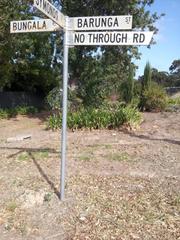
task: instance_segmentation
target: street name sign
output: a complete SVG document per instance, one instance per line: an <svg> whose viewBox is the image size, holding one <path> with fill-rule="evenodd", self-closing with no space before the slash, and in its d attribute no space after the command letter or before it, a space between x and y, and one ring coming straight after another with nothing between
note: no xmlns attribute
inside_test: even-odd
<svg viewBox="0 0 180 240"><path fill-rule="evenodd" d="M48 1L46 0L34 0L34 6L46 15L55 22L61 27L64 28L65 26L65 16L54 6Z"/></svg>
<svg viewBox="0 0 180 240"><path fill-rule="evenodd" d="M60 29L59 25L58 25L50 19L41 19L37 20L29 20L15 21L11 21L10 26L10 33L18 33L35 32L54 32L60 30Z"/></svg>
<svg viewBox="0 0 180 240"><path fill-rule="evenodd" d="M124 15L122 16L110 16L84 17L72 17L68 18L68 30L79 31L87 31L100 30L98 31L105 30L125 30L132 29L132 16L128 15Z"/></svg>
<svg viewBox="0 0 180 240"><path fill-rule="evenodd" d="M68 35L67 45L71 46L92 45L149 45L153 36L153 32L127 32L116 31L112 32L69 32Z"/></svg>

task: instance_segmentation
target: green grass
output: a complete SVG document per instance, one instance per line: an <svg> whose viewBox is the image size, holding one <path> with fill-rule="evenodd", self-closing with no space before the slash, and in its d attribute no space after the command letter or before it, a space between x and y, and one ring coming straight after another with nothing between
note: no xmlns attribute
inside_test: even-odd
<svg viewBox="0 0 180 240"><path fill-rule="evenodd" d="M112 145L108 144L104 144L106 145L102 145L107 149L112 149Z"/></svg>
<svg viewBox="0 0 180 240"><path fill-rule="evenodd" d="M28 153L26 152L22 152L24 153L19 154L18 159L18 161L22 162L30 160L30 157Z"/></svg>
<svg viewBox="0 0 180 240"><path fill-rule="evenodd" d="M122 162L131 161L132 160L128 153L124 152L122 153L111 153L106 156L109 160L113 161L117 161Z"/></svg>
<svg viewBox="0 0 180 240"><path fill-rule="evenodd" d="M47 159L49 157L49 153L48 150L42 150L44 151L33 152L33 153L29 154L28 152L24 152L18 155L18 161L23 162L33 159L32 158L32 156L35 158L38 159ZM31 156L31 154L33 155Z"/></svg>
<svg viewBox="0 0 180 240"><path fill-rule="evenodd" d="M84 154L84 155L79 156L79 158L77 158L81 161L84 161L89 162L92 158L92 156Z"/></svg>
<svg viewBox="0 0 180 240"><path fill-rule="evenodd" d="M112 149L112 145L108 144L91 144L93 145L88 145L88 148L95 149L95 150L98 149L106 148L107 149Z"/></svg>
<svg viewBox="0 0 180 240"><path fill-rule="evenodd" d="M34 157L40 159L45 159L49 157L49 153L48 150L43 150L45 151L41 151L33 153Z"/></svg>

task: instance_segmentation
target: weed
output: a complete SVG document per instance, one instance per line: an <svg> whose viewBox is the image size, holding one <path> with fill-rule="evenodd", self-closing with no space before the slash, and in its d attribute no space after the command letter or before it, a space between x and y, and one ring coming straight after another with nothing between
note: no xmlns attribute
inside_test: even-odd
<svg viewBox="0 0 180 240"><path fill-rule="evenodd" d="M28 161L30 158L29 154L26 152L22 153L18 156L18 161L25 162L23 161Z"/></svg>
<svg viewBox="0 0 180 240"><path fill-rule="evenodd" d="M50 202L50 201L52 198L52 193L48 193L44 195L44 202Z"/></svg>
<svg viewBox="0 0 180 240"><path fill-rule="evenodd" d="M81 155L79 158L79 160L84 161L90 161L91 160L91 156L87 155Z"/></svg>
<svg viewBox="0 0 180 240"><path fill-rule="evenodd" d="M17 207L17 203L14 201L10 202L9 202L6 208L8 211L13 212L14 212Z"/></svg>

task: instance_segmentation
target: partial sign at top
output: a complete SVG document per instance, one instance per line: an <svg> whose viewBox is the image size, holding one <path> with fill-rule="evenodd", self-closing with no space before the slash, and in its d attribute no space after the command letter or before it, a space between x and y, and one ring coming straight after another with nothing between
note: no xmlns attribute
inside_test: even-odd
<svg viewBox="0 0 180 240"><path fill-rule="evenodd" d="M69 18L68 21L68 30L70 30L77 31L75 30L82 31L89 31L94 30L98 31L105 30L119 30L132 29L132 16L126 15L122 16L101 16L93 17L95 16L89 17L79 17Z"/></svg>
<svg viewBox="0 0 180 240"><path fill-rule="evenodd" d="M47 16L55 22L61 27L64 28L65 26L65 16L57 9L47 0L34 0L34 6L37 8Z"/></svg>

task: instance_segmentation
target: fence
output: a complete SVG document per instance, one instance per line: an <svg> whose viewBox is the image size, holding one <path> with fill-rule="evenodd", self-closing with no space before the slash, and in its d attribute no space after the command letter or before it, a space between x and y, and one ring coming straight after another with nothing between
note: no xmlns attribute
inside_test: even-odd
<svg viewBox="0 0 180 240"><path fill-rule="evenodd" d="M180 93L180 87L169 87L165 88L165 89L167 93L167 94L172 95L178 93Z"/></svg>
<svg viewBox="0 0 180 240"><path fill-rule="evenodd" d="M33 106L38 108L42 108L45 106L45 102L43 97L38 95L26 92L0 92L0 108L13 108L19 106Z"/></svg>

